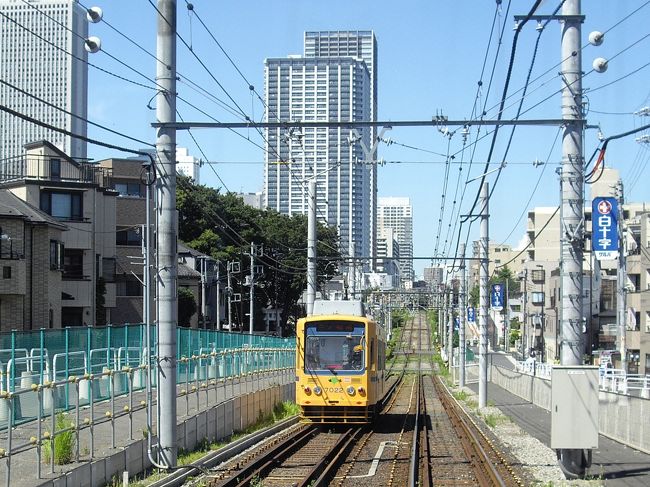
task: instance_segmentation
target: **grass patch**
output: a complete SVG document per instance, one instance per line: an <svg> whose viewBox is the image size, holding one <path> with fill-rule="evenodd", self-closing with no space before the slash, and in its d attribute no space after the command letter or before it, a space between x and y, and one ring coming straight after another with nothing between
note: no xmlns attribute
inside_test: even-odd
<svg viewBox="0 0 650 487"><path fill-rule="evenodd" d="M459 391L453 392L452 394L455 399L459 401L466 401L469 396L469 394L465 391L461 390Z"/></svg>
<svg viewBox="0 0 650 487"><path fill-rule="evenodd" d="M465 401L465 403L468 407L469 408L473 410L477 410L478 408L478 401L471 399L469 399Z"/></svg>
<svg viewBox="0 0 650 487"><path fill-rule="evenodd" d="M66 413L61 412L56 415L55 424L55 432L57 432L54 438L54 463L58 465L64 465L72 462L73 458L73 454L76 443L75 433L73 429L75 425L69 421ZM42 454L43 452L43 459L45 463L50 463L52 459L52 442L48 440L43 443Z"/></svg>
<svg viewBox="0 0 650 487"><path fill-rule="evenodd" d="M494 428L498 425L506 422L507 420L505 417L497 413L490 413L483 416L484 421L489 428Z"/></svg>

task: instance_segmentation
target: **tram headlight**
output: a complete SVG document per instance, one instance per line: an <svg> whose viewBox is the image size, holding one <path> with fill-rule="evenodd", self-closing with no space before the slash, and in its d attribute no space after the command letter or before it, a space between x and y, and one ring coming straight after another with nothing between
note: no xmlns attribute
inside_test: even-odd
<svg viewBox="0 0 650 487"><path fill-rule="evenodd" d="M310 395L311 393L311 388L309 386L305 386L304 388L304 392L306 395Z"/></svg>
<svg viewBox="0 0 650 487"><path fill-rule="evenodd" d="M353 386L349 386L347 389L347 393L352 396L355 395L355 388Z"/></svg>
<svg viewBox="0 0 650 487"><path fill-rule="evenodd" d="M360 386L359 388L358 386L358 390L357 388L359 394L363 396L364 394L365 396L365 392L366 392L364 387Z"/></svg>
<svg viewBox="0 0 650 487"><path fill-rule="evenodd" d="M313 390L313 391L315 395L319 395L323 392L322 391L321 387L317 386L315 386Z"/></svg>

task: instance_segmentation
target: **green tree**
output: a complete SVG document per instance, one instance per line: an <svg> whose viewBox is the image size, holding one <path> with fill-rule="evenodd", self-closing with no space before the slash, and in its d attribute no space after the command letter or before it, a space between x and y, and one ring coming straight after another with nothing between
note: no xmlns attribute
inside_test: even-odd
<svg viewBox="0 0 650 487"><path fill-rule="evenodd" d="M271 210L259 210L244 204L241 197L233 193L221 194L218 190L194 184L186 178L178 177L177 204L179 212L179 236L189 246L222 262L237 261L241 262L241 273L233 276L233 292L248 296L249 288L244 285L244 276L250 273L249 264L250 241L263 248L263 254L255 259L255 264L264 266L264 274L256 279L256 286L254 310L256 323L262 323L263 307L269 306L282 309L281 324L285 335L291 334L297 318L304 313L298 303L306 286L307 250L307 218L301 215L287 216ZM318 285L337 273L340 256L338 250L338 236L335 229L319 224L317 250L319 258L317 263ZM234 322L247 323L249 318L240 314L240 307L234 307Z"/></svg>
<svg viewBox="0 0 650 487"><path fill-rule="evenodd" d="M178 322L179 326L189 326L192 317L197 311L197 304L194 295L190 289L185 287L178 287Z"/></svg>

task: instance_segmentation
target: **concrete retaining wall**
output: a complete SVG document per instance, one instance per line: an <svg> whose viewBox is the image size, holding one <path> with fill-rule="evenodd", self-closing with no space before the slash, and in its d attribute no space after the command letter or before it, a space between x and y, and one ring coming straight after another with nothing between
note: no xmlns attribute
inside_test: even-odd
<svg viewBox="0 0 650 487"><path fill-rule="evenodd" d="M277 403L295 399L295 384L289 383L250 393L225 402L197 414L179 423L177 432L179 449L193 450L205 439L211 442L223 440L255 423L259 417L269 414ZM58 478L45 481L38 485L44 487L98 487L106 485L116 476L121 479L123 471L128 471L131 477L151 467L147 454L147 440L134 441L122 450L109 456L83 465Z"/></svg>
<svg viewBox="0 0 650 487"><path fill-rule="evenodd" d="M604 391L599 391L599 433L626 445L650 454L650 423L647 419L650 415L650 399ZM512 393L550 412L551 404L551 384L550 380L524 374L493 365L490 369L489 380Z"/></svg>

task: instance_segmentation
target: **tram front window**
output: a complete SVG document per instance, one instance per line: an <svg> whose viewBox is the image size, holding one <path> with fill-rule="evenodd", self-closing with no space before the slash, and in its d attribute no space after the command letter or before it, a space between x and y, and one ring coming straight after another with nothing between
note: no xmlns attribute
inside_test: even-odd
<svg viewBox="0 0 650 487"><path fill-rule="evenodd" d="M306 335L305 346L305 369L309 371L323 371L327 370L333 373L363 371L365 366L365 356L364 352L365 342L364 327L363 323L333 321L335 322L317 322L307 324L305 331Z"/></svg>

